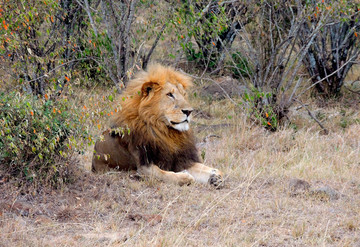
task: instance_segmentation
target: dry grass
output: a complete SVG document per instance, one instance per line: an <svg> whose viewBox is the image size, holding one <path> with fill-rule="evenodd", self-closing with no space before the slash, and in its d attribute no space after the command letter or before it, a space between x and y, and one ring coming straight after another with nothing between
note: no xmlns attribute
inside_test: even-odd
<svg viewBox="0 0 360 247"><path fill-rule="evenodd" d="M285 128L275 133L270 133L249 123L240 111L227 101L215 102L210 105L199 99L194 99L194 105L212 116L205 119L199 112L193 126L198 137L200 150L205 159L205 163L223 170L226 175L226 186L220 190L215 190L205 185L196 184L180 187L150 180L139 180L131 173L124 172L101 175L94 175L88 171L91 157L91 146L85 156L81 157L75 183L56 191L45 190L22 194L8 182L0 186L0 228L0 246L275 246L360 246L360 116L358 107L343 108L338 105L313 110L322 114L322 120L331 133L322 135L319 127L309 118L304 110L292 111L291 118L298 128ZM293 178L300 178L310 183L312 189L327 185L340 194L339 199L329 200L306 193L293 197L289 191L289 181ZM219 135L204 142L200 141L211 134ZM101 97L94 94L92 101L98 102ZM95 123L92 128L93 133L98 133Z"/></svg>

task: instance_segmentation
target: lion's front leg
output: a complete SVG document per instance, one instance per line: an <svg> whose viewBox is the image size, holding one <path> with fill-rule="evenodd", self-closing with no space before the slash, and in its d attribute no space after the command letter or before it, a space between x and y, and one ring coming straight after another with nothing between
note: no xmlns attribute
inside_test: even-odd
<svg viewBox="0 0 360 247"><path fill-rule="evenodd" d="M176 173L171 171L165 171L159 168L158 166L154 165L151 165L147 166L140 166L137 171L141 174L167 182L178 184L182 186L183 185L187 185L192 183L195 181L194 177L187 172L180 172Z"/></svg>
<svg viewBox="0 0 360 247"><path fill-rule="evenodd" d="M223 184L223 176L222 172L217 169L206 166L200 163L195 163L194 165L187 170L194 178L196 182L203 183L208 183L216 187L221 187Z"/></svg>

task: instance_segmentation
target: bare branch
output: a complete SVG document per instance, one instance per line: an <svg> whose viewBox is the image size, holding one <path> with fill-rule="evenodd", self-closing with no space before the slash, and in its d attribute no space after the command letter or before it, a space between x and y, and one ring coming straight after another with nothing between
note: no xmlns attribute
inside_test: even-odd
<svg viewBox="0 0 360 247"><path fill-rule="evenodd" d="M331 76L335 74L349 63L352 62L352 58L353 59L358 55L355 55L351 58L336 70L327 76L321 79L316 82L311 84L311 86L310 86L304 90L298 95L297 95L298 97L305 93L307 91L315 86L325 80Z"/></svg>
<svg viewBox="0 0 360 247"><path fill-rule="evenodd" d="M137 1L138 0L132 0L130 5L128 18L127 19L125 31L125 54L123 64L124 62L124 72L126 73L128 70L128 66L127 59L129 58L130 46L130 40L131 42L130 35L130 28L133 21L135 9L135 5Z"/></svg>
<svg viewBox="0 0 360 247"><path fill-rule="evenodd" d="M201 12L197 19L196 19L192 25L192 27L195 27L200 20L208 11L211 5L215 3L211 0L210 0L203 10ZM184 50L182 50L180 54L178 56L174 64L175 67L179 62L184 52ZM192 36L186 35L186 37L184 41L184 44L187 44L189 41L191 37Z"/></svg>
<svg viewBox="0 0 360 247"><path fill-rule="evenodd" d="M312 113L305 104L304 104L300 101L296 99L294 100L299 103L302 107L306 109L309 115L323 130L325 134L328 134L329 132L324 126Z"/></svg>
<svg viewBox="0 0 360 247"><path fill-rule="evenodd" d="M158 42L164 30L165 30L166 24L163 24L163 25L160 31L157 36L157 37L152 46L148 54L144 60L143 63L143 68L144 70L147 66L150 58L157 45Z"/></svg>
<svg viewBox="0 0 360 247"><path fill-rule="evenodd" d="M98 34L96 26L93 20L89 5L88 0L84 0L85 7L79 0L76 0L79 5L84 8L87 14L90 21L90 23L93 29L96 36L98 36Z"/></svg>
<svg viewBox="0 0 360 247"><path fill-rule="evenodd" d="M112 50L114 57L115 63L117 70L117 80L119 81L122 77L123 76L122 71L120 66L120 62L119 55L117 51L117 47L114 38L115 40L115 34L114 36L113 28L115 28L115 26L108 17L107 9L105 5L104 0L101 1L102 16L105 22L107 29L107 33L110 39L111 43Z"/></svg>
<svg viewBox="0 0 360 247"><path fill-rule="evenodd" d="M360 89L359 91L355 91L351 89L346 86L344 86L344 88L353 93L360 95Z"/></svg>

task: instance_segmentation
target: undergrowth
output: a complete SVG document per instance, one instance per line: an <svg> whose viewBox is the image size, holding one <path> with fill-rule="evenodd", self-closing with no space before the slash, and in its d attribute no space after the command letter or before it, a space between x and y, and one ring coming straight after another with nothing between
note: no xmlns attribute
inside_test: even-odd
<svg viewBox="0 0 360 247"><path fill-rule="evenodd" d="M68 164L74 151L78 151L82 148L73 141L76 139L85 139L88 132L80 127L80 112L71 106L66 98L58 99L57 100L51 99L46 95L44 99L39 99L33 96L25 95L12 92L7 94L1 92L0 96L0 169L11 178L17 178L22 184L26 183L39 184L49 183L55 186L68 180Z"/></svg>

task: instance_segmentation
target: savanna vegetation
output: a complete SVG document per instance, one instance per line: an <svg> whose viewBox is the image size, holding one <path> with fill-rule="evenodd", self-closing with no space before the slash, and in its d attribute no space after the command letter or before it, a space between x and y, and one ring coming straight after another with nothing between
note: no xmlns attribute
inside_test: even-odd
<svg viewBox="0 0 360 247"><path fill-rule="evenodd" d="M136 0L0 0L0 246L7 246L251 246L356 246L360 244L360 82L359 64L360 42L360 1L312 0L215 1L189 0L174 1ZM126 99L119 96L133 75L155 62L171 66L193 77L195 85L189 98L195 110L192 125L203 162L225 172L225 186L218 190L205 185L194 184L181 187L138 176L135 172L112 172L101 175L91 173L90 169L94 143L108 126L108 120L120 110L118 102Z"/></svg>

